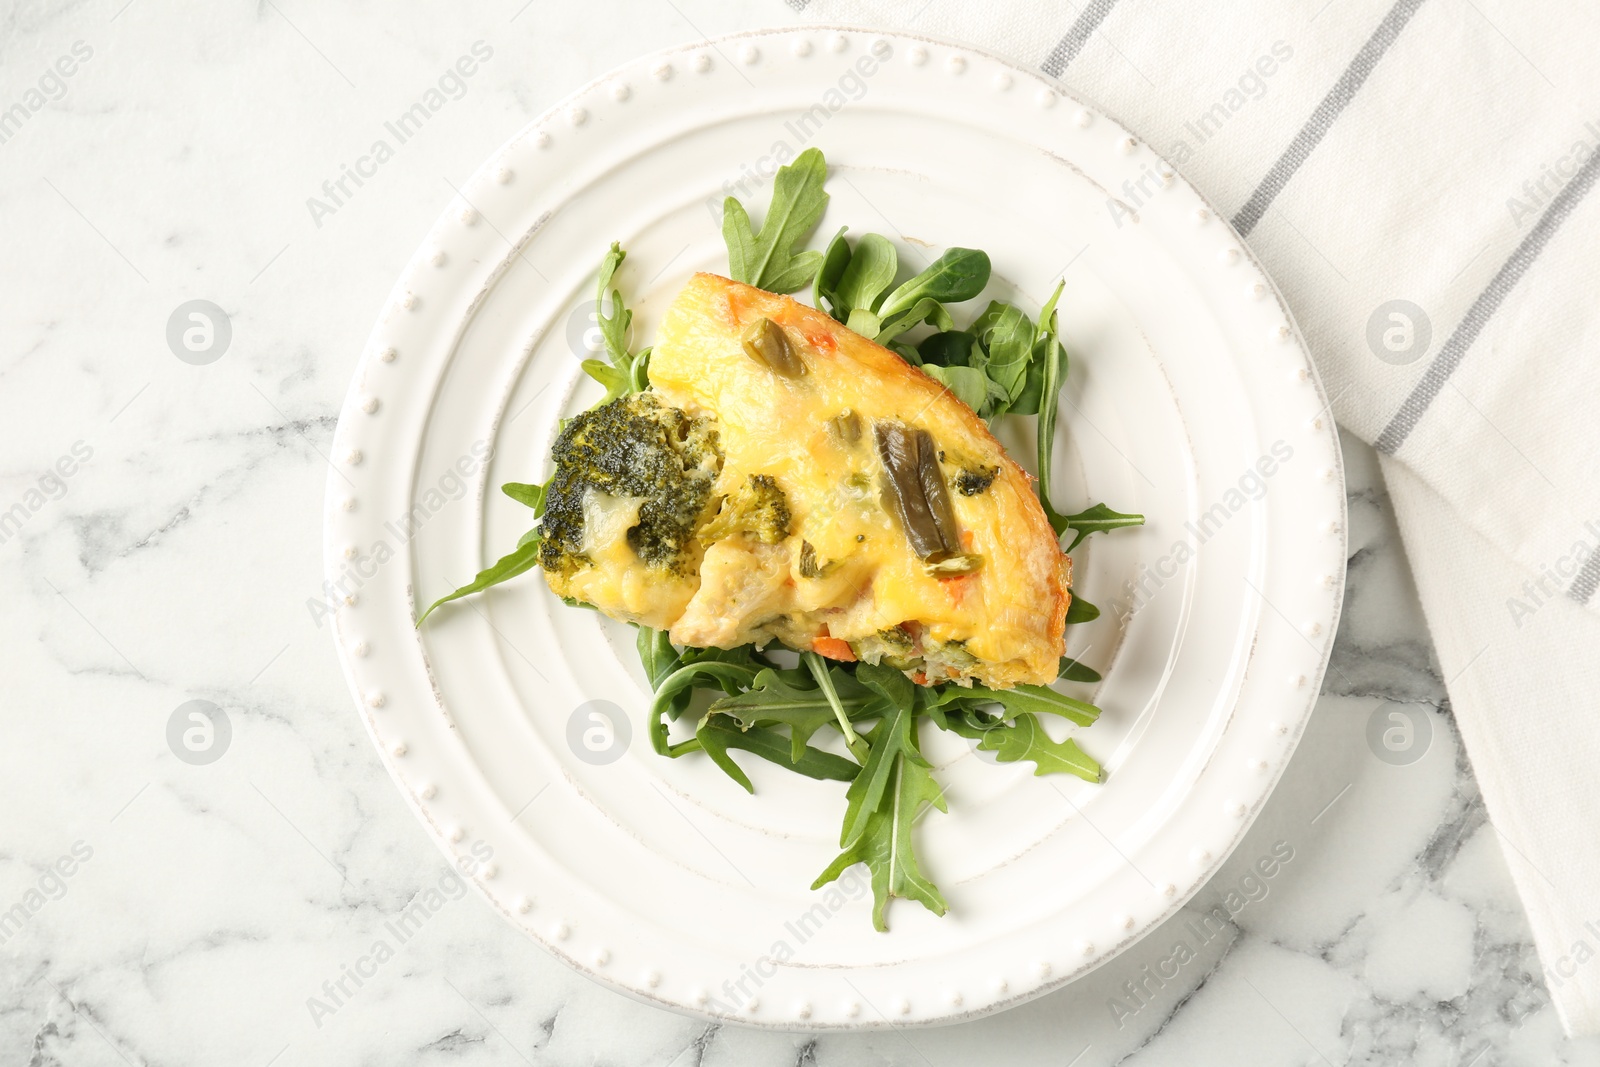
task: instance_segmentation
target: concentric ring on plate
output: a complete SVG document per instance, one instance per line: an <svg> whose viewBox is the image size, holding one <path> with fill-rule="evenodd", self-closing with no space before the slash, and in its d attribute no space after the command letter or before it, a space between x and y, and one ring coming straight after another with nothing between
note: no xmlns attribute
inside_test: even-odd
<svg viewBox="0 0 1600 1067"><path fill-rule="evenodd" d="M335 618L342 659L364 719L391 771L448 854L494 856L472 868L484 895L555 954L613 987L678 1010L791 1029L940 1022L995 1010L1063 983L1122 949L1182 904L1241 836L1292 751L1327 659L1344 575L1343 506L1337 447L1320 388L1280 302L1241 244L1183 181L1149 182L1164 165L1093 108L1040 106L1071 102L1053 83L974 51L910 37L811 28L771 32L639 60L588 87L530 126L466 183L396 287L359 369L338 432L326 525L329 580L361 587ZM1072 499L1113 498L1153 520L1139 535L1076 552L1077 587L1106 614L1072 633L1070 652L1104 669L1103 719L1082 741L1110 770L1105 786L1048 782L929 737L928 751L942 766L951 812L923 820L921 848L952 905L944 920L904 910L887 936L871 932L864 900L805 889L835 850L839 791L753 767L754 799L696 759L659 760L635 717L632 744L613 762L589 763L568 746L570 719L592 700L638 715L644 698L625 629L558 604L534 575L413 631L414 610L514 543L523 519L488 486L540 477L556 419L586 405L566 327L605 245L625 240L636 334L647 337L684 277L719 263L723 251L709 205L754 168L819 100L828 117L807 130L841 176L823 230L845 222L895 235L906 247L983 246L1020 301L1036 306L1065 268L1062 331L1075 360L1058 435L1058 489ZM1140 180L1155 190L1130 222L1107 198ZM858 100L827 106L848 69L865 88ZM739 42L755 46L757 63L729 64ZM1288 451L1267 476L1257 462ZM935 62L905 62L915 46ZM965 80L943 60L963 57Z"/></svg>

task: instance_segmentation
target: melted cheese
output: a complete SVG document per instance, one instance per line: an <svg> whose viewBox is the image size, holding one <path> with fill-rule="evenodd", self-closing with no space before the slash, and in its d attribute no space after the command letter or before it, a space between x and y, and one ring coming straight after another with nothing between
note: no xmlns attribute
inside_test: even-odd
<svg viewBox="0 0 1600 1067"><path fill-rule="evenodd" d="M593 563L561 575L546 573L548 585L559 595L594 605L613 617L665 629L680 616L699 585L696 580L644 565L627 541L627 531L636 524L643 498L611 495L589 487L583 498L584 529L581 550Z"/></svg>
<svg viewBox="0 0 1600 1067"><path fill-rule="evenodd" d="M1071 572L1024 471L1008 458L976 414L899 356L847 330L821 311L714 275L699 274L679 294L660 329L649 369L653 388L665 403L716 418L724 460L715 495L731 495L753 475L771 475L783 490L791 512L789 536L770 546L740 534L698 549L698 574L675 576L641 563L625 545L625 502L597 502L594 563L563 580L557 592L578 597L613 615L670 630L678 644L725 647L776 638L803 650L821 635L857 643L901 624L930 650L930 663L978 661L944 673L1002 686L1055 679ZM929 574L882 500L883 469L871 430L877 420L894 420L929 431L943 454L947 482L963 468L1000 468L989 487L972 496L950 491L964 550L982 557L976 574L941 578ZM809 373L784 379L746 354L739 340L746 326L762 316L784 328ZM853 440L836 419L853 416L861 431ZM945 660L936 650L955 649Z"/></svg>

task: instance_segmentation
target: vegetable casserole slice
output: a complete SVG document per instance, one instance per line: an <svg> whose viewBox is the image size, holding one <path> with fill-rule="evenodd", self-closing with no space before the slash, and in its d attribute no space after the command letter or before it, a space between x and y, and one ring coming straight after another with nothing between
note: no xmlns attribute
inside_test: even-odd
<svg viewBox="0 0 1600 1067"><path fill-rule="evenodd" d="M996 689L1057 678L1071 571L1026 473L1009 458L973 410L903 358L795 300L709 274L697 274L677 297L660 328L649 365L650 389L585 412L567 423L554 449L555 475L547 496L540 562L552 590L616 618L667 631L678 645L729 648L772 640L837 659L889 664L923 684L979 681Z"/></svg>

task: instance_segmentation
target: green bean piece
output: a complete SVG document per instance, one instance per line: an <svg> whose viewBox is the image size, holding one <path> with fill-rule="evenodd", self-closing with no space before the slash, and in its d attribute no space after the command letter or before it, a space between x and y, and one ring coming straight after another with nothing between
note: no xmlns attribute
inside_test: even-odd
<svg viewBox="0 0 1600 1067"><path fill-rule="evenodd" d="M875 424L875 436L879 453L885 468L885 494L914 551L924 562L945 559L960 548L948 497L938 472L937 450L928 431L914 429L902 423L885 421ZM925 462L931 463L937 483L932 500L924 472Z"/></svg>
<svg viewBox="0 0 1600 1067"><path fill-rule="evenodd" d="M861 434L861 421L859 415L851 409L847 408L827 421L827 425L829 432L845 445L852 446L859 442Z"/></svg>
<svg viewBox="0 0 1600 1067"><path fill-rule="evenodd" d="M785 330L770 319L762 317L752 322L743 333L741 340L743 349L752 359L783 377L796 378L803 376L807 370L805 363L796 352Z"/></svg>
<svg viewBox="0 0 1600 1067"><path fill-rule="evenodd" d="M929 432L920 428L915 432L918 444L919 478L923 495L938 530L941 543L947 554L959 553L962 547L953 509L940 464L939 452Z"/></svg>

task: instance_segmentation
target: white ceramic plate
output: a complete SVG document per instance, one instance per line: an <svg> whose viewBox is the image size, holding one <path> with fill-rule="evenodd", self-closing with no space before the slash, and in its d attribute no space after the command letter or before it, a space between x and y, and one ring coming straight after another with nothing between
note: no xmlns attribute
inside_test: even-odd
<svg viewBox="0 0 1600 1067"><path fill-rule="evenodd" d="M1328 659L1344 576L1343 490L1337 439L1319 382L1275 288L1203 199L1122 126L1037 74L969 49L912 37L808 27L751 34L650 56L605 76L520 132L470 179L403 274L372 335L339 424L325 520L328 579L349 595L336 613L337 644L360 710L389 770L426 825L507 919L572 966L615 988L673 1010L786 1029L928 1024L989 1013L1065 984L1128 946L1191 896L1243 836L1298 740ZM775 163L812 144L828 155L832 200L813 246L841 225L890 235L913 267L952 244L987 249L996 267L991 292L1035 310L1064 271L1060 324L1073 361L1057 443L1055 499L1146 513L1146 528L1095 537L1076 552L1076 590L1105 610L1098 622L1069 629L1069 652L1104 670L1101 721L1078 739L1109 771L1101 786L996 764L960 738L924 731L951 809L920 821L918 849L951 908L941 920L910 901L892 902L889 934L874 933L864 876L833 895L807 886L835 854L845 791L749 759L753 798L698 755L671 761L653 754L642 726L648 695L629 629L559 603L536 572L436 615L418 634L413 612L515 545L530 515L496 490L502 481L541 481L558 418L585 408L599 393L581 374L595 266L612 239L630 252L620 279L642 344L692 271L727 269L716 209L726 191L764 208ZM593 732L610 708L618 733Z"/></svg>

